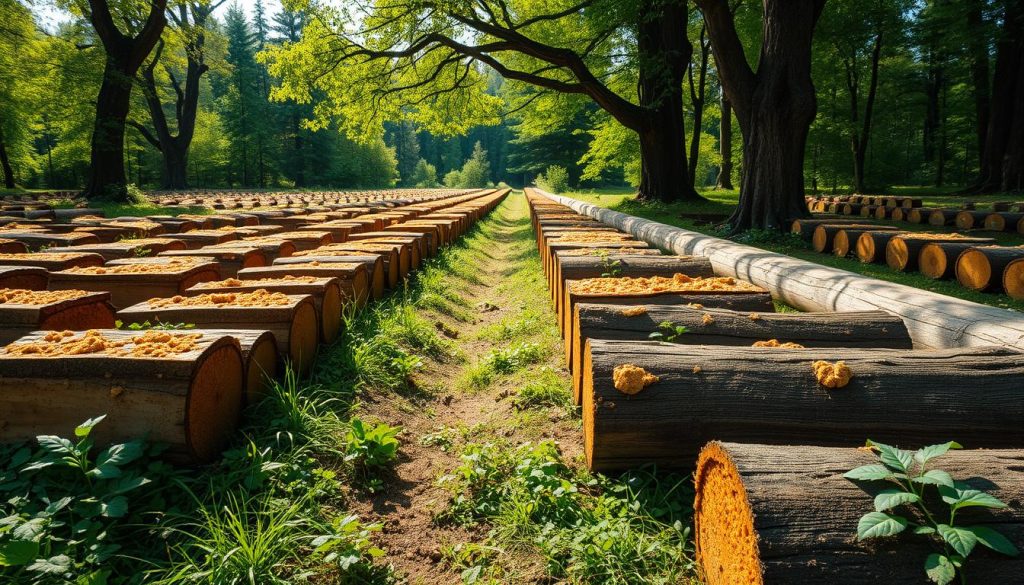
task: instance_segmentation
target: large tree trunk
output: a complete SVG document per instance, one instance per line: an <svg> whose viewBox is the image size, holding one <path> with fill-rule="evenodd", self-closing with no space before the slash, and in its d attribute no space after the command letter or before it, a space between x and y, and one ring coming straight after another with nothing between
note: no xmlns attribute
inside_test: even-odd
<svg viewBox="0 0 1024 585"><path fill-rule="evenodd" d="M981 165L981 174L978 190L982 192L993 192L1002 189L1005 183L1013 184L1012 177L1004 177L1004 167L1008 158L1013 156L1008 149L1016 123L1015 116L1020 101L1024 100L1024 82L1019 73L1024 63L1024 0L1009 0L1005 8L1003 29L998 43L994 74L990 115ZM1018 160L1016 164L1019 168L1022 163ZM1018 151L1017 156L1023 154Z"/></svg>
<svg viewBox="0 0 1024 585"><path fill-rule="evenodd" d="M106 60L103 79L97 102L95 123L91 143L90 179L84 193L87 197L108 199L124 201L128 199L127 186L128 181L124 165L124 145L126 122L130 107L133 72L129 71L124 56L108 54Z"/></svg>
<svg viewBox="0 0 1024 585"><path fill-rule="evenodd" d="M732 154L732 108L730 103L723 93L721 103L721 114L719 140L719 145L721 157L721 164L716 183L717 188L722 189L732 190L734 187L731 181L731 177L733 169Z"/></svg>
<svg viewBox="0 0 1024 585"><path fill-rule="evenodd" d="M980 34L984 26L983 12L985 0L971 0L968 4L967 19L968 30L978 32L969 35L968 41L971 54L971 76L974 89L974 96L976 115L976 126L979 161L983 158L990 110L989 51L987 36Z"/></svg>
<svg viewBox="0 0 1024 585"><path fill-rule="evenodd" d="M735 108L743 136L744 168L739 206L728 222L734 232L755 228L785 230L793 219L808 215L804 200L803 162L808 131L816 112L816 96L810 74L811 42L814 28L824 6L824 0L764 0L763 37L757 73L753 72L746 59L728 4L723 0L696 0L704 12L724 90Z"/></svg>
<svg viewBox="0 0 1024 585"><path fill-rule="evenodd" d="M124 145L126 122L130 108L131 94L134 76L159 39L166 25L166 0L154 0L150 6L150 11L144 26L137 36L128 37L116 27L107 0L90 0L90 19L97 35L102 41L106 57L104 75L96 105L96 115L91 143L91 170L89 182L84 192L86 196L124 201L128 199L127 184L124 163Z"/></svg>
<svg viewBox="0 0 1024 585"><path fill-rule="evenodd" d="M8 189L14 189L16 185L13 169L10 162L2 130L0 128L0 165L2 168L4 176L4 186Z"/></svg>
<svg viewBox="0 0 1024 585"><path fill-rule="evenodd" d="M640 105L645 111L638 130L641 155L641 179L638 196L644 200L665 202L701 199L692 186L687 167L686 135L683 105L683 80L692 55L692 47L685 34L688 19L685 1L673 0L643 13L638 28L638 49L640 65L640 77L638 88ZM651 16L653 10L661 11L656 18Z"/></svg>

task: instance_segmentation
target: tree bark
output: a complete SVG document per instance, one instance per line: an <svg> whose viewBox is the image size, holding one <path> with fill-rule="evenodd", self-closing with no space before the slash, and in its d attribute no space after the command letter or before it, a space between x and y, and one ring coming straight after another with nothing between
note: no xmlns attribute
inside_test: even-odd
<svg viewBox="0 0 1024 585"><path fill-rule="evenodd" d="M991 103L989 72L989 57L988 38L980 32L984 30L984 21L983 12L986 2L982 0L970 0L968 4L966 18L969 31L974 31L968 39L971 56L971 75L974 91L978 156L980 162L984 157L984 153Z"/></svg>
<svg viewBox="0 0 1024 585"><path fill-rule="evenodd" d="M1021 184L1020 171L1024 154L1018 147L1015 153L1011 147L1014 138L1013 131L1024 124L1016 120L1018 111L1022 113L1019 102L1024 100L1024 81L1020 77L1020 72L1024 65L1024 0L1008 0L1004 9L1002 30L998 41L991 96L991 109L981 163L980 176L977 192L991 192ZM1009 162L1009 174L1003 172Z"/></svg>
<svg viewBox="0 0 1024 585"><path fill-rule="evenodd" d="M743 137L744 167L739 206L728 222L734 232L755 228L780 230L787 228L793 219L809 215L804 201L803 163L808 132L816 112L816 97L810 74L811 42L814 29L826 0L764 0L763 40L756 74L748 63L736 30L733 16L725 0L696 0L704 14L711 36L712 46L724 90L736 111Z"/></svg>
<svg viewBox="0 0 1024 585"><path fill-rule="evenodd" d="M16 188L16 185L13 168L10 162L2 130L0 128L0 166L2 166L4 177L4 184L5 188L10 189Z"/></svg>
<svg viewBox="0 0 1024 585"><path fill-rule="evenodd" d="M640 66L638 92L642 113L638 130L641 155L641 178L638 197L644 200L668 202L703 199L695 192L686 164L686 135L683 105L683 82L692 54L692 47L685 34L688 19L685 1L673 0L662 4L658 18L651 17L652 11L643 11L637 37Z"/></svg>
<svg viewBox="0 0 1024 585"><path fill-rule="evenodd" d="M717 188L721 189L730 190L734 188L731 179L733 169L732 152L732 107L723 90L721 101L721 114L719 140L719 144L721 159L721 164L716 183Z"/></svg>
<svg viewBox="0 0 1024 585"><path fill-rule="evenodd" d="M103 79L97 100L96 115L91 143L91 167L90 180L84 192L86 197L105 198L123 201L128 200L127 183L124 164L124 145L126 122L130 107L131 94L134 76L159 39L166 24L166 0L153 0L148 17L141 31L134 37L125 35L116 26L106 0L90 0L90 19L97 35L102 41L106 55Z"/></svg>

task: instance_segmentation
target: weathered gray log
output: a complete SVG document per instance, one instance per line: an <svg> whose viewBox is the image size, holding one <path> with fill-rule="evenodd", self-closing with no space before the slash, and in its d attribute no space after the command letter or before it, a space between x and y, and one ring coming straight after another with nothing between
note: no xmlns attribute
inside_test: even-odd
<svg viewBox="0 0 1024 585"><path fill-rule="evenodd" d="M689 330L675 339L673 343L688 345L750 346L757 341L777 340L782 343L791 342L810 347L834 347L912 349L913 344L906 327L901 319L883 311L828 313L774 313L744 312L713 308L696 308L685 305L635 305L627 307L616 305L579 303L574 312L573 337L571 341L572 364L581 364L583 350L587 340L648 341L651 333L661 332L660 325L667 322ZM582 399L583 369L577 366L572 371L574 395L578 404Z"/></svg>
<svg viewBox="0 0 1024 585"><path fill-rule="evenodd" d="M694 518L697 560L706 584L763 583L767 585L809 583L839 585L928 584L923 565L930 554L941 551L941 545L926 536L912 535L909 529L897 537L857 540L857 525L862 515L875 511L871 501L880 490L891 486L883 482L853 482L842 475L859 466L879 463L876 456L853 447L779 446L712 442L704 448L696 466ZM1002 533L1021 551L1024 546L1024 450L966 450L952 451L932 461L929 467L948 471L954 478L1011 504L1006 509L962 508L957 513L958 526L984 525ZM1024 570L1024 558L999 555L978 544L964 566L964 575L969 583L1000 584L1018 583ZM891 512L900 515L910 514L905 507ZM933 486L924 487L929 496L937 492ZM924 520L910 515L916 523Z"/></svg>
<svg viewBox="0 0 1024 585"><path fill-rule="evenodd" d="M830 348L794 349L711 346L687 346L648 342L591 340L584 352L583 419L586 459L593 470L619 469L650 463L674 466L691 466L701 445L712 439L741 442L838 446L862 443L867 437L891 444L930 444L955 439L977 448L1024 448L1024 354L1003 348L942 350L907 350ZM632 397L622 393L613 386L613 370L624 363L639 366L660 379ZM847 386L830 390L819 384L811 364L819 360L846 363L853 375Z"/></svg>

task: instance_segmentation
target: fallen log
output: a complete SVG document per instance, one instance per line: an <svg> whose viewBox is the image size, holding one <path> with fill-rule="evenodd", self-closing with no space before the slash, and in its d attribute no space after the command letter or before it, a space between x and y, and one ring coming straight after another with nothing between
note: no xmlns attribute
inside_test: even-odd
<svg viewBox="0 0 1024 585"><path fill-rule="evenodd" d="M239 343L242 357L244 378L243 395L243 406L255 404L270 394L279 373L284 368L273 332L264 330L225 329L204 329L192 331L206 335L234 337Z"/></svg>
<svg viewBox="0 0 1024 585"><path fill-rule="evenodd" d="M207 463L219 455L238 424L242 402L243 372L239 342L232 337L158 331L94 330L65 337L59 332L36 332L0 350L0 370L5 381L0 392L0 412L4 412L4 424L0 426L0 442L26 441L43 434L68 435L82 420L106 414L106 421L96 428L94 437L99 445L142 438L169 445L172 457Z"/></svg>
<svg viewBox="0 0 1024 585"><path fill-rule="evenodd" d="M36 251L42 248L74 246L88 244L99 244L99 238L89 233L68 233L62 234L52 233L41 230L27 230L23 231L5 230L2 234L5 239L21 242L31 250Z"/></svg>
<svg viewBox="0 0 1024 585"><path fill-rule="evenodd" d="M1024 373L1023 354L1003 348L940 350L908 350L829 348L798 349L710 346L685 346L650 342L590 340L584 350L583 419L586 458L591 469L604 471L651 463L673 466L691 466L700 446L712 439L777 444L849 445L862 443L866 437L892 444L931 444L955 438L977 448L1024 447L1024 403L1020 381ZM625 364L638 366L658 380L630 397L615 388L614 369ZM847 385L830 389L816 378L815 361L842 362L848 367ZM822 382L840 385L844 380L822 378ZM971 388L971 400L964 400L964 388Z"/></svg>
<svg viewBox="0 0 1024 585"><path fill-rule="evenodd" d="M929 212L927 220L928 224L937 227L949 226L954 225L959 210L953 209L936 209Z"/></svg>
<svg viewBox="0 0 1024 585"><path fill-rule="evenodd" d="M241 237L231 227L231 231L227 231L219 229L203 230L195 230L175 235L175 238L185 242L187 248L192 250L203 247L216 246L237 240Z"/></svg>
<svg viewBox="0 0 1024 585"><path fill-rule="evenodd" d="M774 312L774 304L768 292L755 286L732 279L694 279L696 288L687 290L685 282L679 288L663 282L676 279L664 279L660 277L638 279L588 279L565 282L565 299L558 317L565 345L566 364L570 369L574 367L572 352L572 340L575 335L573 316L578 303L626 305L682 305L691 304L703 307L720 308L743 311ZM639 286L615 290L622 281L640 281ZM660 281L656 286L648 285L652 281ZM724 283L720 286L714 286L715 282ZM704 287L701 282L712 284Z"/></svg>
<svg viewBox="0 0 1024 585"><path fill-rule="evenodd" d="M438 250L438 245L433 233L425 233L406 231L399 232L393 231L367 231L365 232L351 235L348 241L352 242L369 239L374 239L383 237L388 238L413 238L420 247L420 255L423 260L435 256Z"/></svg>
<svg viewBox="0 0 1024 585"><path fill-rule="evenodd" d="M225 247L219 246L209 246L193 250L179 250L159 252L158 257L187 257L210 258L217 262L220 267L221 275L225 277L235 277L242 268L265 266L269 264L266 254L259 248L254 247L232 246Z"/></svg>
<svg viewBox="0 0 1024 585"><path fill-rule="evenodd" d="M865 263L883 263L886 259L886 248L889 241L894 237L909 232L891 231L867 231L862 233L857 239L855 253L860 262Z"/></svg>
<svg viewBox="0 0 1024 585"><path fill-rule="evenodd" d="M1002 213L993 213L986 216L984 222L984 226L986 230L995 231L1008 231L1012 232L1017 231L1018 223L1024 220L1024 213L1011 213L1006 212Z"/></svg>
<svg viewBox="0 0 1024 585"><path fill-rule="evenodd" d="M334 258L340 258L339 262L356 262L351 258L377 258L385 278L385 287L394 288L402 282L403 276L399 254L393 246L376 247L365 245L357 245L332 244L314 250L297 252L295 256L277 263L282 264L301 263L317 261L326 262L335 261ZM373 268L375 271L378 262L374 260ZM368 269L372 268L368 264Z"/></svg>
<svg viewBox="0 0 1024 585"><path fill-rule="evenodd" d="M218 264L205 259L179 258L141 258L137 259L113 261L104 266L73 268L51 273L49 285L50 290L85 290L111 293L111 302L115 308L124 308L153 297L168 297L180 294L196 283L221 278Z"/></svg>
<svg viewBox="0 0 1024 585"><path fill-rule="evenodd" d="M827 253L832 251L834 239L837 233L845 229L859 229L865 231L894 231L899 228L887 226L877 226L873 224L822 224L815 228L811 241L812 247L816 252L823 253Z"/></svg>
<svg viewBox="0 0 1024 585"><path fill-rule="evenodd" d="M53 253L91 253L98 254L103 257L105 261L144 257L171 250L183 250L187 247L184 241L170 238L146 238L122 240L118 242L50 248L46 252Z"/></svg>
<svg viewBox="0 0 1024 585"><path fill-rule="evenodd" d="M908 211L905 218L905 221L915 224L920 224L927 223L931 213L936 209L920 207Z"/></svg>
<svg viewBox="0 0 1024 585"><path fill-rule="evenodd" d="M23 254L27 252L28 248L24 243L13 240L5 239L0 238L0 254Z"/></svg>
<svg viewBox="0 0 1024 585"><path fill-rule="evenodd" d="M961 253L956 262L956 276L959 283L963 286L972 290L981 291L997 291L1001 289L1004 281L1003 274L1010 262L1024 257L1024 247L980 246L968 249Z"/></svg>
<svg viewBox="0 0 1024 585"><path fill-rule="evenodd" d="M33 331L46 330L79 330L115 327L114 310L110 303L110 293L68 290L56 292L52 291L3 288L0 292L0 344L9 343Z"/></svg>
<svg viewBox="0 0 1024 585"><path fill-rule="evenodd" d="M1009 262L1004 269L1003 274L1003 289L1010 297L1019 300L1024 299L1024 259L1017 259Z"/></svg>
<svg viewBox="0 0 1024 585"><path fill-rule="evenodd" d="M957 234L933 234L923 233L917 234L903 233L895 236L888 241L885 250L885 257L887 265L894 270L902 272L915 271L918 266L919 255L923 247L929 243L953 241L959 243L970 243L976 245L974 246L995 243L992 238L970 238L961 236Z"/></svg>
<svg viewBox="0 0 1024 585"><path fill-rule="evenodd" d="M142 323L191 324L200 328L225 329L266 330L273 333L280 354L288 359L295 371L301 375L307 373L314 361L320 336L320 328L317 313L311 295L288 295L256 291L252 293L212 293L189 297L176 296L170 298L149 300L118 311L117 318L126 323Z"/></svg>
<svg viewBox="0 0 1024 585"><path fill-rule="evenodd" d="M342 311L346 298L342 285L342 280L336 277L286 276L279 278L248 280L240 280L236 278L230 278L220 281L209 281L195 285L187 290L185 294L194 295L212 293L252 292L260 289L289 295L309 295L313 298L319 317L321 340L325 344L333 343L340 333L342 325Z"/></svg>
<svg viewBox="0 0 1024 585"><path fill-rule="evenodd" d="M954 240L931 242L922 247L918 255L918 269L924 275L934 279L946 279L955 277L955 273L957 260L961 253L977 245L969 242L965 243Z"/></svg>
<svg viewBox="0 0 1024 585"><path fill-rule="evenodd" d="M657 254L635 254L628 250L624 252L606 253L598 255L567 255L560 253L555 255L552 273L549 284L556 306L560 305L564 295L564 285L566 281L610 276L623 277L651 277L658 276L670 278L676 274L683 274L693 278L714 277L714 272L709 261L705 258L686 256L668 256Z"/></svg>
<svg viewBox="0 0 1024 585"><path fill-rule="evenodd" d="M898 231L898 228L885 226L873 226L869 228L852 228L848 226L837 231L833 237L832 246L832 252L836 257L845 258L855 251L856 244L861 235L868 232L893 231ZM895 208L898 210L903 208Z"/></svg>
<svg viewBox="0 0 1024 585"><path fill-rule="evenodd" d="M279 265L244 269L239 271L238 279L245 281L297 277L336 278L340 284L344 302L351 302L361 307L367 303L371 295L370 282L366 265L359 263L326 263L322 264L301 264Z"/></svg>
<svg viewBox="0 0 1024 585"><path fill-rule="evenodd" d="M957 213L955 220L956 227L960 230L968 230L980 228L984 226L985 218L989 215L989 211L964 210Z"/></svg>
<svg viewBox="0 0 1024 585"><path fill-rule="evenodd" d="M389 283L392 279L397 277L397 266L392 266L395 274L390 270L385 271L383 255L377 254L349 254L343 255L331 255L297 256L276 260L272 266L281 266L302 268L307 267L315 268L319 266L337 264L345 266L353 264L361 264L366 267L369 284L369 290L372 299L376 300L382 298ZM296 275L309 275L304 273L295 272Z"/></svg>
<svg viewBox="0 0 1024 585"><path fill-rule="evenodd" d="M896 537L856 540L860 517L875 510L871 502L881 489L892 486L882 482L854 482L842 476L849 470L879 462L876 456L856 448L840 448L727 443L714 442L704 447L697 462L695 477L694 525L696 556L701 576L707 585L821 583L840 585L875 585L879 583L929 583L923 567L929 555L942 550L942 545L929 537L909 534L910 530ZM957 524L986 526L997 530L1019 549L1024 549L1024 509L1019 504L1024 498L1024 450L969 450L947 452L928 466L949 472L954 479L1012 504L997 511L974 506L957 510ZM1017 583L1024 568L1024 559L995 554L979 544L964 565L964 576L971 583ZM926 486L927 493L935 494L935 487Z"/></svg>
<svg viewBox="0 0 1024 585"><path fill-rule="evenodd" d="M698 308L687 305L636 305L628 306L588 303L576 305L573 317L574 324L571 346L573 364L583 364L583 352L588 340L648 341L651 333L660 332L662 323L685 327L687 331L674 339L673 343L684 345L698 345L751 346L757 341L776 340L782 343L795 343L808 347L834 347L911 349L913 345L910 335L902 320L883 311L868 311L825 313L777 313L743 312L708 307ZM572 369L574 395L577 405L582 401L584 370L577 366Z"/></svg>
<svg viewBox="0 0 1024 585"><path fill-rule="evenodd" d="M46 290L48 281L48 273L44 268L28 266L10 266L0 265L0 289Z"/></svg>

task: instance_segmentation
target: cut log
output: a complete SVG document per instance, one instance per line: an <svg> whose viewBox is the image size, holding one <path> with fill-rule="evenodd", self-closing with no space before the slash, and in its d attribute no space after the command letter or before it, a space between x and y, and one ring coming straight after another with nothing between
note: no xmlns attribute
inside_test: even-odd
<svg viewBox="0 0 1024 585"><path fill-rule="evenodd" d="M223 244L240 239L239 234L233 231L228 231L217 229L209 230L195 230L184 233L178 234L174 237L183 241L188 249L193 250L198 248Z"/></svg>
<svg viewBox="0 0 1024 585"><path fill-rule="evenodd" d="M542 269L549 274L553 269L553 259L556 254L569 250L608 249L618 249L622 251L631 251L652 248L648 243L627 238L625 239L618 239L607 241L579 242L565 242L558 239L549 239L545 245L545 249L541 253Z"/></svg>
<svg viewBox="0 0 1024 585"><path fill-rule="evenodd" d="M912 209L907 212L905 219L905 221L915 224L923 224L928 222L931 213L936 210L929 208L921 207L921 208Z"/></svg>
<svg viewBox="0 0 1024 585"><path fill-rule="evenodd" d="M396 224L378 230L373 230L391 234L416 234L414 233L426 234L432 256L436 254L442 242L440 234L440 230L437 226L429 225L412 225L408 223Z"/></svg>
<svg viewBox="0 0 1024 585"><path fill-rule="evenodd" d="M558 311L564 296L564 282L571 280L576 280L614 275L620 277L671 277L679 273L695 278L712 277L714 273L709 261L705 258L686 256L671 256L648 254L635 254L628 251L621 253L617 252L598 255L568 255L562 252L555 255L549 285Z"/></svg>
<svg viewBox="0 0 1024 585"><path fill-rule="evenodd" d="M384 268L383 254L350 254L345 255L323 256L322 255L284 258L276 260L272 266L283 266L301 268L306 267L315 268L319 266L338 264L346 267L355 264L360 264L366 267L369 284L369 291L373 300L378 300L384 296L387 286L393 275ZM305 273L293 272L297 275L309 275ZM397 273L397 266L392 267Z"/></svg>
<svg viewBox="0 0 1024 585"><path fill-rule="evenodd" d="M1018 223L1024 220L1024 213L993 213L986 216L984 222L984 226L986 230L995 231L1008 231L1013 232L1017 231Z"/></svg>
<svg viewBox="0 0 1024 585"><path fill-rule="evenodd" d="M1020 381L1024 373L1024 354L1003 348L940 350L739 348L719 346L686 346L648 342L590 340L584 351L583 420L586 458L591 469L603 471L653 463L675 467L692 465L700 446L712 439L759 443L835 446L861 444L867 438L893 444L930 444L955 439L977 448L1024 447L1024 405ZM657 377L657 381L630 397L617 390L612 379L616 366L633 364ZM846 386L830 389L819 383L812 364L820 360L845 363L852 375ZM964 388L971 388L971 400L964 400Z"/></svg>
<svg viewBox="0 0 1024 585"><path fill-rule="evenodd" d="M855 448L841 448L725 443L715 441L703 448L696 467L694 513L696 556L703 582L709 585L819 583L838 585L875 585L881 583L929 583L924 571L924 560L937 550L929 537L909 535L910 530L898 537L857 540L857 525L862 516L873 511L872 498L888 485L882 482L854 482L842 476L849 470L879 462L876 456ZM968 506L957 511L957 524L988 526L1002 533L1019 549L1024 549L1024 509L1019 504L1024 498L1024 450L969 450L948 452L929 466L949 472L954 478L1011 504L1000 511ZM992 584L1020 582L1024 559L995 554L979 544L963 567L967 582ZM934 486L925 486L928 494L936 494ZM906 508L899 508L893 513L905 515Z"/></svg>
<svg viewBox="0 0 1024 585"><path fill-rule="evenodd" d="M845 229L859 229L863 231L894 231L899 228L886 226L877 226L873 224L822 224L815 228L811 241L813 249L817 252L824 253L828 253L832 251L834 239L836 234Z"/></svg>
<svg viewBox="0 0 1024 585"><path fill-rule="evenodd" d="M919 271L924 275L934 279L946 279L955 277L957 259L961 253L977 245L973 243L965 243L954 240L931 242L922 247L918 255Z"/></svg>
<svg viewBox="0 0 1024 585"><path fill-rule="evenodd" d="M821 219L817 218L811 219L798 219L793 221L791 225L791 232L799 235L804 240L810 242L812 239L816 228L820 225L826 224L835 225L848 225L862 223L857 220L847 219Z"/></svg>
<svg viewBox="0 0 1024 585"><path fill-rule="evenodd" d="M270 394L279 372L284 367L273 332L264 330L225 329L204 329L188 331L201 333L205 336L230 336L239 342L242 356L244 373L243 406L255 404Z"/></svg>
<svg viewBox="0 0 1024 585"><path fill-rule="evenodd" d="M333 243L341 243L347 241L354 227L350 224L338 222L339 223L327 221L298 227L295 231L312 231L327 232L331 234Z"/></svg>
<svg viewBox="0 0 1024 585"><path fill-rule="evenodd" d="M111 328L115 325L114 310L110 303L110 293L103 292L69 291L53 292L5 288L0 290L0 344L9 343L33 331L44 330L77 330Z"/></svg>
<svg viewBox="0 0 1024 585"><path fill-rule="evenodd" d="M219 455L234 432L240 417L244 379L239 341L227 336L201 336L193 350L156 357L151 355L133 355L133 350L144 347L133 343L116 349L128 355L113 355L99 352L80 355L54 356L35 354L11 354L12 345L0 352L0 367L4 380L0 394L0 412L4 412L4 424L0 426L0 441L26 441L43 434L70 435L76 426L88 418L106 414L106 420L94 430L98 445L143 438L169 445L171 456L196 462L209 462ZM134 331L104 330L98 332L104 339L115 341L141 340L146 333ZM19 341L37 347L57 345L40 331ZM175 337L194 333L149 332ZM76 334L71 340L78 340L84 334Z"/></svg>
<svg viewBox="0 0 1024 585"><path fill-rule="evenodd" d="M622 305L698 305L702 307L719 308L751 312L775 312L774 305L771 297L767 292L752 286L746 291L665 291L641 293L582 293L577 290L577 284L585 281L565 281L565 299L562 306L562 312L558 317L565 345L565 356L567 367L573 368L572 340L576 333L573 320L574 311L578 303Z"/></svg>
<svg viewBox="0 0 1024 585"><path fill-rule="evenodd" d="M990 213L986 211L964 210L957 213L955 220L956 229L967 231L965 230L977 229L984 226L985 219Z"/></svg>
<svg viewBox="0 0 1024 585"><path fill-rule="evenodd" d="M288 231L260 238L247 239L246 241L271 241L276 242L287 241L294 245L297 251L309 250L333 243L333 238L329 232L321 231Z"/></svg>
<svg viewBox="0 0 1024 585"><path fill-rule="evenodd" d="M48 273L44 268L27 266L10 266L0 265L0 289L46 290L48 281Z"/></svg>
<svg viewBox="0 0 1024 585"><path fill-rule="evenodd" d="M286 240L274 241L259 241L251 239L243 239L216 246L221 249L235 248L248 249L258 249L264 254L269 264L279 258L289 257L298 251L294 243Z"/></svg>
<svg viewBox="0 0 1024 585"><path fill-rule="evenodd" d="M955 224L957 214L959 213L959 210L953 209L935 209L928 214L927 223L935 227L950 226Z"/></svg>
<svg viewBox="0 0 1024 585"><path fill-rule="evenodd" d="M319 317L321 341L328 344L333 343L340 333L342 325L342 312L345 299L341 279L333 277L289 276L290 277L254 280L242 280L231 278L225 280L200 283L188 289L185 294L193 295L212 293L253 292L260 289L290 295L309 295L313 298Z"/></svg>
<svg viewBox="0 0 1024 585"><path fill-rule="evenodd" d="M1024 257L1024 247L983 246L971 248L961 253L956 262L956 276L959 283L963 286L972 290L981 291L1000 291L1004 282L1003 273L1010 262Z"/></svg>
<svg viewBox="0 0 1024 585"><path fill-rule="evenodd" d="M0 238L0 254L23 254L27 252L28 248L24 243L13 240L5 239Z"/></svg>
<svg viewBox="0 0 1024 585"><path fill-rule="evenodd" d="M915 234L904 233L895 236L888 241L885 251L886 264L895 271L906 272L917 270L919 256L922 249L927 243L954 241L958 243L968 243L976 245L974 246L995 243L992 238L973 238L961 237L955 234L929 234L925 233Z"/></svg>
<svg viewBox="0 0 1024 585"><path fill-rule="evenodd" d="M38 250L42 248L74 246L88 244L99 244L99 238L89 233L72 233L60 234L47 232L42 230L10 231L4 230L3 235L4 239L12 240L20 242L27 246L30 250Z"/></svg>
<svg viewBox="0 0 1024 585"><path fill-rule="evenodd" d="M1016 259L1007 264L1003 272L1003 287L1006 293L1012 298L1019 300L1024 300L1024 259Z"/></svg>
<svg viewBox="0 0 1024 585"><path fill-rule="evenodd" d="M401 264L398 252L391 246L378 247L374 250L372 246L355 244L356 248L342 244L332 244L314 250L306 251L301 251L289 259L281 260L278 264L302 263L314 261L329 262L336 258L340 258L339 262L355 262L354 258L375 258L379 260L380 267L385 277L385 287L394 288L402 282ZM378 262L374 261L372 267L368 264L368 269L376 270ZM335 246L346 246L341 249Z"/></svg>
<svg viewBox="0 0 1024 585"><path fill-rule="evenodd" d="M169 238L145 238L143 239L131 239L110 243L51 248L46 251L52 253L92 253L101 255L106 261L151 256L165 251L186 249L186 243L180 240Z"/></svg>
<svg viewBox="0 0 1024 585"><path fill-rule="evenodd" d="M124 308L151 298L160 297L169 297L180 294L196 283L222 278L216 262L178 258L138 258L140 259L111 261L107 266L76 268L50 273L49 290L85 290L111 293L111 302L115 308Z"/></svg>
<svg viewBox="0 0 1024 585"><path fill-rule="evenodd" d="M235 277L242 268L265 266L269 264L266 254L259 248L254 247L232 246L225 247L219 246L208 246L193 250L167 251L159 253L159 257L198 257L209 258L217 262L220 267L221 275L225 277Z"/></svg>
<svg viewBox="0 0 1024 585"><path fill-rule="evenodd" d="M250 306L237 301L223 298L236 295L212 295L209 303L195 304L205 297L175 297L143 302L118 311L117 317L125 323L144 323L193 324L200 328L266 330L273 333L280 354L286 357L297 373L303 375L308 372L314 361L320 336L318 316L312 297L308 295L280 295L286 298L286 302L280 305ZM247 293L237 293L237 297L242 297Z"/></svg>
<svg viewBox="0 0 1024 585"><path fill-rule="evenodd" d="M367 233L352 235L348 243L368 242L389 243L398 243L412 246L412 258L411 263L413 268L418 268L423 260L431 256L431 251L429 245L429 237L424 234L396 235L383 232L365 232Z"/></svg>
<svg viewBox="0 0 1024 585"><path fill-rule="evenodd" d="M857 240L855 253L858 259L863 263L884 263L886 260L886 248L889 241L896 236L908 232L890 231L868 231L861 233Z"/></svg>
<svg viewBox="0 0 1024 585"><path fill-rule="evenodd" d="M358 263L345 264L341 263L324 263L319 265L307 264L273 265L265 267L249 268L239 271L238 278L245 281L250 280L279 279L291 276L298 277L337 278L340 284L344 302L352 302L361 307L367 303L371 295L370 282L366 265Z"/></svg>
<svg viewBox="0 0 1024 585"><path fill-rule="evenodd" d="M586 341L593 339L627 341L647 341L651 333L660 332L660 324L666 322L685 327L687 332L677 337L672 343L688 345L752 346L754 342L775 339L782 343L790 342L809 347L834 347L910 349L914 346L903 320L882 311L819 313L773 313L743 312L712 308L697 308L685 305L634 305L626 307L619 305L580 303L575 307L573 334L571 341L572 364L582 364ZM582 399L583 369L575 365L572 370L574 396L578 405Z"/></svg>
<svg viewBox="0 0 1024 585"><path fill-rule="evenodd" d="M856 251L856 245L861 235L868 232L898 231L897 228L890 228L887 226L873 226L869 229L859 228L851 228L847 226L841 229L836 232L832 242L832 252L836 257L845 258Z"/></svg>

